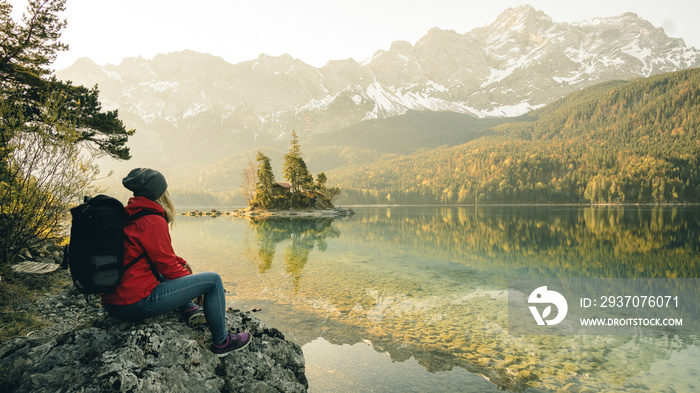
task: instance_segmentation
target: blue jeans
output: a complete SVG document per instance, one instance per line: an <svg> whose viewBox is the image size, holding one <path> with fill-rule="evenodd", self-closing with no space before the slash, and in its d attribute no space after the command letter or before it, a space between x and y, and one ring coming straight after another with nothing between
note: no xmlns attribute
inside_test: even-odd
<svg viewBox="0 0 700 393"><path fill-rule="evenodd" d="M219 274L211 272L193 274L164 282L158 285L149 296L133 304L125 305L104 304L105 309L110 315L120 318L135 321L139 321L178 309L186 309L195 305L190 301L204 294L203 308L206 320L212 335L213 343L222 343L226 338L228 333L225 323L225 298L223 284Z"/></svg>

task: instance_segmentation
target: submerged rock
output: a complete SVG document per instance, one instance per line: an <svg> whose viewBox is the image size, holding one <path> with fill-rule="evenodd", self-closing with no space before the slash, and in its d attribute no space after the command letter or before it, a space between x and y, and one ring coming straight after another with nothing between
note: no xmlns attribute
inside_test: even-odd
<svg viewBox="0 0 700 393"><path fill-rule="evenodd" d="M232 332L249 331L254 337L249 347L219 359L208 348L212 341L206 325L195 328L188 327L175 312L138 323L125 322L107 315L99 305L87 305L82 295L72 292L42 297L32 309L48 321L50 328L29 336L10 339L0 343L0 392L152 392L227 392L244 391L267 392L305 392L308 387L302 350L297 344L285 340L281 332L242 312L230 310L227 314L227 325Z"/></svg>

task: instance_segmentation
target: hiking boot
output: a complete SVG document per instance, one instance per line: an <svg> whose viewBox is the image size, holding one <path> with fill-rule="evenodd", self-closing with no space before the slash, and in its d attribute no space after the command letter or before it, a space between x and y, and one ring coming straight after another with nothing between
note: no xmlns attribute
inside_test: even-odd
<svg viewBox="0 0 700 393"><path fill-rule="evenodd" d="M195 305L189 309L182 312L182 316L186 323L190 326L205 324L206 320L202 306Z"/></svg>
<svg viewBox="0 0 700 393"><path fill-rule="evenodd" d="M249 333L245 333L233 334L228 334L226 340L221 344L212 344L211 351L218 357L223 357L229 355L231 352L238 351L248 346L252 339L252 337Z"/></svg>

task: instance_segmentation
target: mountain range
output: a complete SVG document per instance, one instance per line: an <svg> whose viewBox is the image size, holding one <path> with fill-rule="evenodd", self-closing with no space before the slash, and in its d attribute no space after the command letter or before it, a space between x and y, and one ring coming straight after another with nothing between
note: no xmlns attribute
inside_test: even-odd
<svg viewBox="0 0 700 393"><path fill-rule="evenodd" d="M274 57L261 54L257 59L231 65L217 56L187 51L158 55L152 59L126 58L118 65L100 66L85 58L56 73L57 78L88 86L98 85L104 109L117 109L126 126L138 130L130 142L134 161L153 166L197 165L202 173L211 163L258 148L285 149L292 130L296 130L309 150L329 146L362 148L364 158L392 152L463 143L471 139L470 132L512 117L523 115L580 89L609 80L626 80L700 66L700 51L686 45L682 39L668 37L663 30L632 13L574 23L556 23L544 13L526 5L506 10L491 23L464 33L434 28L414 44L404 41L394 42L388 50L378 50L370 60L360 63L352 59L330 61L318 69L288 55ZM412 116L427 124L418 128L413 121L403 122L414 133L409 139L402 138L401 120ZM380 139L386 151L379 151L372 141ZM327 170L318 158L316 170Z"/></svg>

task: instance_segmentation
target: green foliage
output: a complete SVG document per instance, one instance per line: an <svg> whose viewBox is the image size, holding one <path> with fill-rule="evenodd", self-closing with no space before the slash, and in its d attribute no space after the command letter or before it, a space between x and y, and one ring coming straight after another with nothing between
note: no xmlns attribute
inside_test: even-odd
<svg viewBox="0 0 700 393"><path fill-rule="evenodd" d="M292 186L290 191L275 191L275 181L269 158L259 151L257 157L258 164L256 193L250 204L250 207L266 209L328 209L333 208L332 200L341 192L338 188L326 188L327 176L321 172L315 184L313 177L309 172L305 162L301 156L302 155L297 134L293 130L290 151L284 155L283 173Z"/></svg>
<svg viewBox="0 0 700 393"><path fill-rule="evenodd" d="M497 126L484 136L463 145L436 149L418 154L395 157L370 164L335 170L333 175L348 194L344 202L363 203L386 203L390 194L390 203L457 203L461 204L502 203L649 203L700 202L700 144L697 133L700 128L700 68L626 82L611 82L595 86L573 94L514 122Z"/></svg>
<svg viewBox="0 0 700 393"><path fill-rule="evenodd" d="M299 139L294 129L292 132L292 138L289 153L284 155L283 172L285 179L291 183L293 196L298 196L302 190L309 190L313 184L313 180L303 159L299 144Z"/></svg>
<svg viewBox="0 0 700 393"><path fill-rule="evenodd" d="M5 262L12 261L19 250L43 239L55 236L69 205L84 195L91 194L91 183L97 174L97 169L92 163L92 158L81 155L80 148L69 138L55 140L51 134L44 127L36 126L29 132L18 132L5 144L8 153L3 162L3 170L0 181L0 260ZM7 101L0 104L0 117L7 118Z"/></svg>
<svg viewBox="0 0 700 393"><path fill-rule="evenodd" d="M314 190L314 181L313 177L309 172L306 163L300 156L297 160L298 174L298 185L300 190L306 190L310 191Z"/></svg>
<svg viewBox="0 0 700 393"><path fill-rule="evenodd" d="M274 207L273 188L275 181L270 161L270 158L261 152L257 152L256 160L258 163L257 179L256 194L252 201L253 205L258 206L264 209L269 209Z"/></svg>
<svg viewBox="0 0 700 393"><path fill-rule="evenodd" d="M322 172L317 175L316 186L315 184L315 189L324 189L327 181L327 178L324 172Z"/></svg>
<svg viewBox="0 0 700 393"><path fill-rule="evenodd" d="M49 67L56 57L57 52L68 48L58 40L65 23L58 18L58 14L65 9L65 0L30 0L21 23L16 23L11 15L12 6L6 2L0 3L0 151L0 262L11 261L18 250L34 241L51 236L56 230L70 203L76 200L88 190L98 171L92 160L100 153L119 159L129 159L129 151L125 144L133 131L127 131L115 112L101 112L97 88L89 89L56 80ZM93 155L87 155L80 150L87 145L92 147Z"/></svg>
<svg viewBox="0 0 700 393"><path fill-rule="evenodd" d="M27 125L43 125L52 142L70 138L74 142L88 142L110 156L121 159L129 159L129 150L125 145L128 138L134 131L127 131L117 116L117 111L102 112L96 87L89 89L56 80L51 74L50 65L55 59L58 51L66 50L67 46L59 41L61 31L66 22L59 20L57 14L65 9L65 0L52 0L44 1L30 0L21 24L16 23L11 16L12 6L4 2L0 8L1 25L0 30L0 93L7 104L6 110L12 114L9 119L3 117L1 147L2 158L6 158L8 141L18 132L33 132L26 129ZM48 102L56 105L47 106Z"/></svg>

